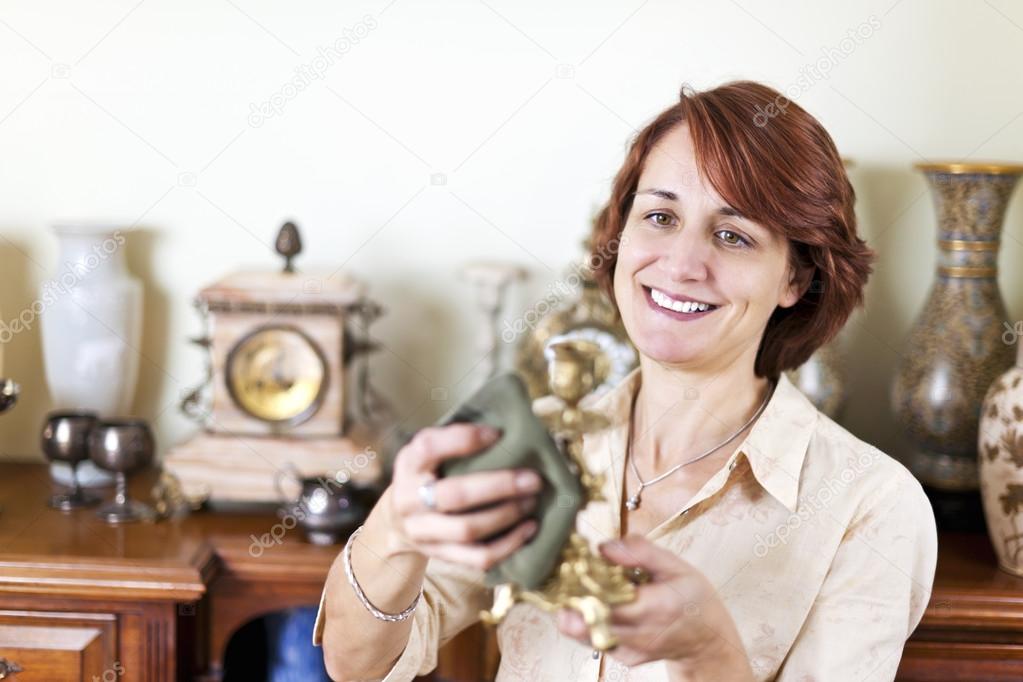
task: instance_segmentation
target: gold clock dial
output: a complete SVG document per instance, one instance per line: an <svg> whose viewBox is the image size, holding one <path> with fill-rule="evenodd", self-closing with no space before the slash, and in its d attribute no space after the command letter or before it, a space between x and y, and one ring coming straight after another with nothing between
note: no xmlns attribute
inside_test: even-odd
<svg viewBox="0 0 1023 682"><path fill-rule="evenodd" d="M297 328L282 326L271 326L257 329L240 340L228 355L225 377L230 394L240 408L255 418L265 421L295 425L311 417L317 410L327 382L326 363L322 355L310 339Z"/></svg>

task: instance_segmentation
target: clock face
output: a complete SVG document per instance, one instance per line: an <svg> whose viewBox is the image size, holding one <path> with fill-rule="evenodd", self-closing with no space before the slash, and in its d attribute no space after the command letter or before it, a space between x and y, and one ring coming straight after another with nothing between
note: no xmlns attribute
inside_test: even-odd
<svg viewBox="0 0 1023 682"><path fill-rule="evenodd" d="M287 326L263 326L243 337L228 354L225 379L231 396L239 407L251 416L264 421L292 426L307 420L318 410L327 385L327 365L323 355L308 336L296 328Z"/></svg>

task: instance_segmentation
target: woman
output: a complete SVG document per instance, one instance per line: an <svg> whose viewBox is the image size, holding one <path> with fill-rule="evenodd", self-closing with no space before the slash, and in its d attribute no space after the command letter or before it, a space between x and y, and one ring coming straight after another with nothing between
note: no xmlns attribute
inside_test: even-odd
<svg viewBox="0 0 1023 682"><path fill-rule="evenodd" d="M612 296L641 359L639 368L594 405L610 417L610 428L586 436L583 453L592 471L606 471L605 502L591 503L578 517L577 528L613 563L647 568L653 580L639 587L637 601L614 607L612 623L620 644L604 656L591 651L583 623L576 613L547 614L531 606L517 606L500 626L501 680L893 680L905 640L918 624L929 597L936 561L935 520L921 488L904 467L819 413L784 375L834 336L861 300L873 255L856 233L853 192L832 139L814 118L767 86L739 81L702 93L688 92L639 133L616 180L594 232L595 275ZM455 425L423 430L398 454L392 483L351 545L349 577L340 558L327 580L320 617L326 663L334 678L408 680L435 667L437 646L474 621L489 602L481 572L527 543L536 526L529 517L540 481L528 471L504 471L433 481L440 461L474 453L500 436L478 427ZM479 541L504 527L513 529L488 545Z"/></svg>

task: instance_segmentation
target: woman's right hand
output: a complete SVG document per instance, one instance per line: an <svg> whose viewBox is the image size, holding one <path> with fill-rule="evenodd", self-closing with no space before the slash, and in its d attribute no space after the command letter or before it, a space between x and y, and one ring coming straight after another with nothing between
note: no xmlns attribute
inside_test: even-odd
<svg viewBox="0 0 1023 682"><path fill-rule="evenodd" d="M438 466L445 460L472 455L494 444L500 437L499 431L490 427L464 423L422 429L396 454L392 482L383 498L390 518L391 548L393 554L412 552L486 570L508 557L534 535L537 521L528 517L535 508L542 481L535 471L528 469L506 469L439 478L436 473ZM419 487L434 479L435 510L428 509L420 498ZM483 540L508 528L513 529L488 542Z"/></svg>

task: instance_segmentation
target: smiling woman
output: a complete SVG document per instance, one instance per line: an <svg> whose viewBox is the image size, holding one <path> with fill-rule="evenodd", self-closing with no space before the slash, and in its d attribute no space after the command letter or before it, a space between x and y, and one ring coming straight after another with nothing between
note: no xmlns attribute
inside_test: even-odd
<svg viewBox="0 0 1023 682"><path fill-rule="evenodd" d="M615 564L644 568L652 579L637 588L637 600L612 608L612 631L620 644L605 655L591 651L587 628L575 611L550 615L526 604L513 610L498 628L501 682L552 680L892 680L906 640L920 620L929 597L937 559L934 516L919 484L903 466L818 412L785 376L839 331L862 298L873 254L856 232L853 192L832 139L814 118L767 86L741 81L701 93L688 92L637 135L595 227L593 253L615 255L596 259L596 277L611 295L640 357L640 367L590 408L606 415L608 427L586 435L581 453L590 471L605 473L601 499L578 514L575 529ZM475 621L490 602L482 574L535 536L535 493L547 484L530 471L501 471L437 479L441 461L472 454L494 443L501 435L458 423L422 431L396 457L393 481L326 581L316 633L323 638L327 667L337 679L409 680L436 667L438 646ZM779 112L771 118L757 116L770 104Z"/></svg>
<svg viewBox="0 0 1023 682"><path fill-rule="evenodd" d="M596 253L621 235L633 261L643 253L671 252L702 263L696 234L686 234L675 247L684 221L692 225L696 216L680 216L680 198L707 204L709 221L702 228L717 241L716 261L735 270L734 276L751 279L759 290L778 274L750 270L772 261L773 252L785 252L794 288L756 321L750 332L759 337L757 326L764 327L755 365L756 376L776 376L783 370L798 367L842 328L852 310L861 303L874 254L857 234L853 190L832 139L815 118L790 101L782 114L766 121L756 115L781 95L761 83L737 81L697 95L684 89L679 102L663 112L639 134L615 180L609 202L599 215L593 240ZM625 257L599 260L595 276L614 299L616 264ZM678 292L681 298L713 295L710 291ZM670 302L661 294L661 305Z"/></svg>

